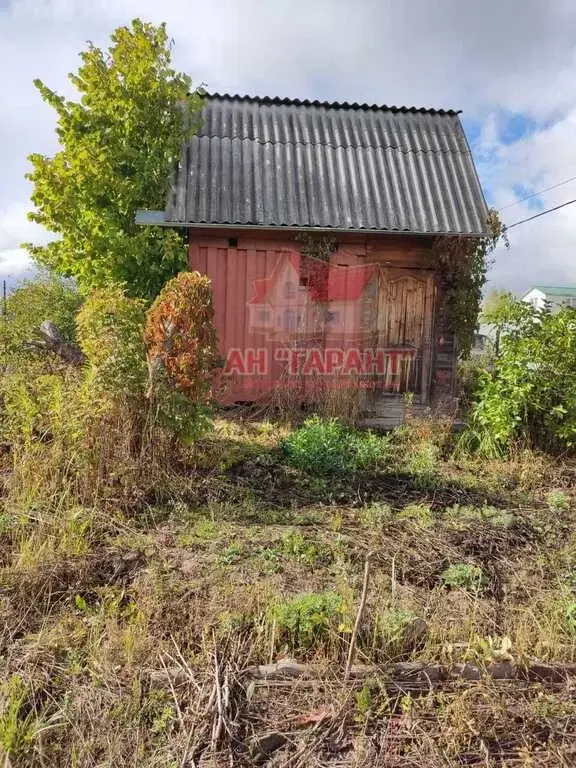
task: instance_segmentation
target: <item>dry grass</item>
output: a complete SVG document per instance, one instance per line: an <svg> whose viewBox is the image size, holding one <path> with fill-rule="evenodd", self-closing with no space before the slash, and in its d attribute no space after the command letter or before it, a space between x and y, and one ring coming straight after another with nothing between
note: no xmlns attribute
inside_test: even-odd
<svg viewBox="0 0 576 768"><path fill-rule="evenodd" d="M432 433L418 433L393 445L392 464L386 471L324 481L286 466L279 445L289 430L270 423L228 419L218 421L213 432L182 458L176 470L150 468L156 487L144 486L126 502L126 493L109 494L95 507L78 506L63 490L14 499L7 474L0 516L0 750L5 766L121 767L126 766L367 766L567 766L575 764L576 708L574 681L420 679L391 680L391 668L399 662L454 665L511 662L520 669L534 662L576 662L576 508L571 494L575 467L524 454L507 463L477 464L469 460L437 459L422 449ZM372 571L356 649L356 661L379 669L369 680L342 681L368 552L372 552ZM251 681L246 669L287 657L315 665L316 680ZM460 583L447 583L446 571L453 565Z"/></svg>

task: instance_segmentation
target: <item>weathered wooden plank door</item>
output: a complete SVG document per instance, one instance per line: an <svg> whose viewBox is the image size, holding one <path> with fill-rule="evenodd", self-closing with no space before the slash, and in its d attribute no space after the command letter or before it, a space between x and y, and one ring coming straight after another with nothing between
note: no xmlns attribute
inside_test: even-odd
<svg viewBox="0 0 576 768"><path fill-rule="evenodd" d="M425 401L428 392L431 354L434 296L434 284L432 271L426 270L381 267L379 279L378 315L377 323L378 335L378 348L387 350L387 363L382 389L394 392L413 392L421 395Z"/></svg>

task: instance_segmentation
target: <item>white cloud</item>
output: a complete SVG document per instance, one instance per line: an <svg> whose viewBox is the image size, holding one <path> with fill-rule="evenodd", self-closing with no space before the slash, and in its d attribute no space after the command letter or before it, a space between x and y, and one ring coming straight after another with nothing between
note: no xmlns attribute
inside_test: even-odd
<svg viewBox="0 0 576 768"><path fill-rule="evenodd" d="M8 289L23 279L31 276L35 271L33 263L26 252L19 249L8 250L0 251L0 284L6 281Z"/></svg>
<svg viewBox="0 0 576 768"><path fill-rule="evenodd" d="M483 148L489 155L491 151L498 160L492 165L489 177L491 192L497 206L507 206L501 213L504 222L510 225L534 215L538 211L534 206L534 199L510 206L518 198L513 189L522 186L525 191L522 196L544 189L576 175L576 143L573 138L576 130L576 104L572 109L558 122L512 144L504 145L488 131L483 138ZM493 283L521 290L534 283L550 284L568 282L576 283L576 203L511 229L509 235L511 247L508 251L500 247L491 277ZM576 180L545 193L538 201L544 210L576 198Z"/></svg>
<svg viewBox="0 0 576 768"><path fill-rule="evenodd" d="M576 38L576 5L570 0L515 0L474 3L457 0L308 0L304 5L290 0L223 0L211 4L193 0L90 0L15 0L6 7L0 1L0 71L3 83L0 107L0 249L10 249L12 261L16 247L5 233L7 218L12 239L28 239L25 217L30 189L24 178L29 152L51 153L55 150L54 117L31 84L38 76L56 90L69 92L66 74L78 67L78 53L89 39L102 46L116 26L136 16L155 22L165 20L175 40L175 65L214 90L233 92L463 108L466 115L484 123L478 150L480 177L499 206L515 200L514 185L544 187L576 173L576 142L572 141L576 116ZM535 281L576 280L575 241L576 205L511 231L511 251L499 254L492 281L515 289ZM555 124L522 141L506 146L499 139L502 110L522 113L542 123L553 117ZM546 207L569 198L570 188L562 188L543 197ZM507 222L524 217L529 209L526 204L504 211Z"/></svg>

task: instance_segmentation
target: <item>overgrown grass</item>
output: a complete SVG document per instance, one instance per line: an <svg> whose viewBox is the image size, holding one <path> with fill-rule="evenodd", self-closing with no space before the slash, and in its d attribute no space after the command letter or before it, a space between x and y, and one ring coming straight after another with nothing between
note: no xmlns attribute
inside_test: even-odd
<svg viewBox="0 0 576 768"><path fill-rule="evenodd" d="M409 678L396 688L389 680L394 663L448 664L576 662L576 545L573 494L575 467L526 453L508 461L483 462L450 455L444 427L416 423L382 439L316 420L292 432L287 425L222 417L202 441L180 453L178 462L148 468L154 491L130 482L121 463L114 469L125 485L109 492L94 506L79 504L73 486L38 486L26 501L13 491L10 454L4 455L0 523L0 749L8 766L30 766L175 765L212 760L212 765L249 765L261 762L258 743L273 732L292 736L273 751L278 764L314 765L346 745L350 765L406 765L457 766L463 752L478 765L496 765L504 749L512 766L527 754L533 765L569 765L576 715L568 687L517 681L503 687L488 679L438 685ZM246 667L288 659L314 666L322 680L301 685L286 679L269 687L247 682ZM366 554L372 563L364 612L358 628L355 663L380 666L380 675L341 682L361 592ZM20 476L18 489L35 480L31 466ZM329 441L328 461L310 433ZM355 438L344 447L334 434ZM395 730L394 748L384 728ZM215 737L221 715L225 724Z"/></svg>

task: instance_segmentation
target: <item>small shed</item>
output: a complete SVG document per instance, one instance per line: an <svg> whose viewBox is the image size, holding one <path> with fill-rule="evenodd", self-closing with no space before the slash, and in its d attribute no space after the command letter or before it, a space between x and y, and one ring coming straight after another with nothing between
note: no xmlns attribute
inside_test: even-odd
<svg viewBox="0 0 576 768"><path fill-rule="evenodd" d="M434 244L439 236L479 237L486 234L487 208L462 125L456 111L209 94L206 98L200 129L184 148L163 221L188 230L190 267L210 276L213 285L216 327L224 361L222 403L265 401L288 392L303 402L343 388L357 394L367 423L385 426L401 421L406 392L415 407L446 407L454 392L456 352L453 333L441 311L443 286L438 272Z"/></svg>

